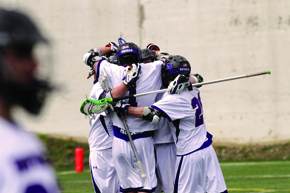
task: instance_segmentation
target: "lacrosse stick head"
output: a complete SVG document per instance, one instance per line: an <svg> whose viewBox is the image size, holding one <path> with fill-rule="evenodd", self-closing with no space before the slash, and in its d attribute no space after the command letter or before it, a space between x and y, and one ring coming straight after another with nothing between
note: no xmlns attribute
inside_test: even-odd
<svg viewBox="0 0 290 193"><path fill-rule="evenodd" d="M80 112L85 115L88 115L99 114L103 112L109 107L112 105L110 103L114 100L110 98L105 98L100 100L87 99L83 102L80 108Z"/></svg>

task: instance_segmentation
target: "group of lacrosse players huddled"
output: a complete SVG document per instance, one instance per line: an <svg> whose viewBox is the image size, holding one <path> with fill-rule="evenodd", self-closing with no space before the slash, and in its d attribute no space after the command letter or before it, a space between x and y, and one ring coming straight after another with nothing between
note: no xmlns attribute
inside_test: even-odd
<svg viewBox="0 0 290 193"><path fill-rule="evenodd" d="M170 55L166 52L161 51L158 45L150 43L146 48L141 50L135 43L119 38L118 43L110 42L106 46L91 49L83 58L84 63L90 67L89 77L94 76L94 85L89 98L97 101L106 98L112 99L124 96L132 96L125 99L110 103L104 112L90 115L90 124L91 128L88 140L90 148L90 166L95 192L109 193L124 192L141 192L190 193L194 192L203 193L226 193L227 189L221 169L215 152L212 146L212 135L208 133L204 122L202 105L198 86L193 85L203 82L203 78L198 74L191 74L191 65L185 57L178 55ZM150 94L136 97L131 97L136 94L154 91L167 88L166 92ZM130 133L126 132L127 128Z"/></svg>

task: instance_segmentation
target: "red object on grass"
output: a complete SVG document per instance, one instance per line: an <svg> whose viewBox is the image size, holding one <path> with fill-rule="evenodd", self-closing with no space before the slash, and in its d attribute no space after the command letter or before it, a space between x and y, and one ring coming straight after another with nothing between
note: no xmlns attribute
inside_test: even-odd
<svg viewBox="0 0 290 193"><path fill-rule="evenodd" d="M84 151L83 148L76 148L75 151L75 171L78 172L83 172L83 164L84 166L83 161L83 156L84 158L83 154L84 156L83 151Z"/></svg>

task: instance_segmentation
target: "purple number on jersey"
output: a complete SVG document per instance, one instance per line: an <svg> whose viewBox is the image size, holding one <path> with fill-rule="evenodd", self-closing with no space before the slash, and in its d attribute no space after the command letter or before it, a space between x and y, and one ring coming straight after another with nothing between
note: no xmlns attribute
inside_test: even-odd
<svg viewBox="0 0 290 193"><path fill-rule="evenodd" d="M196 118L195 127L197 127L203 124L204 122L203 118L203 114L202 105L200 100L200 96L198 93L198 99L194 97L192 100L192 108L196 110L195 116Z"/></svg>

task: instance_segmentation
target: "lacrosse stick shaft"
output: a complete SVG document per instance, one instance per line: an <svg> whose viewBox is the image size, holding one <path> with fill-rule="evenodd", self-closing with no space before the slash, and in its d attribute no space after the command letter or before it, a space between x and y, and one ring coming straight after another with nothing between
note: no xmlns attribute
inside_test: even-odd
<svg viewBox="0 0 290 193"><path fill-rule="evenodd" d="M262 75L271 74L271 72L270 70L268 71L256 73L253 74L243 75L232 77L221 79L210 81L200 83L192 84L193 87L204 85L212 84L216 83L229 81L238 79L254 77L254 76L258 76ZM113 101L117 101L130 98L134 98L137 97L151 94L158 93L166 92L168 90L166 89L162 89L160 90L152 91L138 94L127 96L120 97L116 98L113 98Z"/></svg>
<svg viewBox="0 0 290 193"><path fill-rule="evenodd" d="M123 123L128 137L132 148L137 161L137 163L141 172L141 176L142 178L146 178L146 174L144 172L143 168L141 164L141 162L137 153L136 148L134 144L128 128L127 124L125 120L126 119L122 117L122 119L121 117Z"/></svg>

